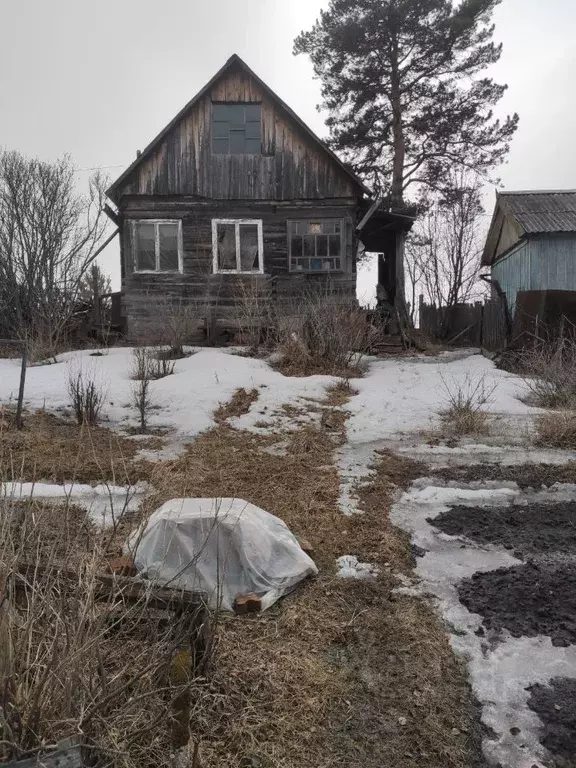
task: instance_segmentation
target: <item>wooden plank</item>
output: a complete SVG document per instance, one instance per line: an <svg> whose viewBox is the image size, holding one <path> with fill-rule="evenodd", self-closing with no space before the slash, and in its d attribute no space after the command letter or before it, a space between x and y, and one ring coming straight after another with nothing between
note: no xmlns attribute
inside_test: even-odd
<svg viewBox="0 0 576 768"><path fill-rule="evenodd" d="M113 598L128 604L132 604L144 602L149 606L161 609L177 609L203 606L205 599L205 594L198 592L193 592L172 588L155 586L152 582L138 581L131 578L109 574L97 574L95 578L96 586L96 599L104 601ZM32 588L35 581L51 573L58 573L61 579L69 580L72 584L78 581L78 573L72 570L54 566L48 567L37 564L22 564L13 575L16 589L25 593Z"/></svg>

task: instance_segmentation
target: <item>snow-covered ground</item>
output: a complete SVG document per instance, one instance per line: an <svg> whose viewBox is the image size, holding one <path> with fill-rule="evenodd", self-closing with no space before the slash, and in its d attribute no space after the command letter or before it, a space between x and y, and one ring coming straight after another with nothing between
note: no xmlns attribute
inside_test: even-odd
<svg viewBox="0 0 576 768"><path fill-rule="evenodd" d="M304 378L288 378L275 371L264 361L242 356L225 349L201 349L185 359L176 361L174 374L150 383L150 392L153 409L149 421L150 427L169 427L181 438L191 438L214 425L213 413L220 403L227 402L237 388L258 389L259 397L249 415L242 420L241 426L249 428L270 412L284 404L297 405L303 403L302 398L323 398L326 386L335 379L327 376L315 376ZM132 403L132 381L133 359L132 350L128 348L114 348L102 356L91 356L90 351L67 353L59 356L56 364L34 366L28 369L26 381L25 403L28 408L43 408L55 412L70 409L70 399L67 392L67 379L69 372L81 369L94 376L107 393L102 415L112 428L122 429L137 423L137 415ZM0 403L14 401L17 396L20 372L19 360L14 359L0 359Z"/></svg>
<svg viewBox="0 0 576 768"><path fill-rule="evenodd" d="M458 358L448 354L435 358L423 356L388 360L372 360L366 378L353 380L352 384L359 392L345 408L352 414L347 426L351 446L398 438L407 433L429 428L436 411L446 403L446 390L483 378L488 391L495 387L486 409L499 414L525 416L536 411L522 403L517 397L526 391L521 379L496 369L492 363L481 355L460 354ZM151 383L151 397L154 410L149 423L154 427L171 427L181 436L192 437L213 425L213 412L219 404L228 401L237 388L258 389L259 397L248 414L237 421L239 427L250 428L283 405L303 405L304 398L321 399L334 378L329 376L287 377L274 370L264 361L242 356L226 349L200 349L187 358L176 361L174 374ZM107 393L104 416L113 428L121 428L136 423L136 414L132 404L132 351L128 348L114 348L102 356L91 356L89 351L62 354L55 364L30 367L27 374L25 401L28 407L57 411L71 407L66 385L69 372L81 368L95 376ZM0 359L0 402L14 401L17 394L20 374L19 361L14 359Z"/></svg>
<svg viewBox="0 0 576 768"><path fill-rule="evenodd" d="M6 482L0 484L0 498L18 501L31 499L58 504L73 504L81 507L87 511L92 521L97 525L104 527L115 524L125 512L137 510L148 491L147 483L141 483L135 486L118 486L102 484L96 486L68 483L62 485L43 483L34 483Z"/></svg>

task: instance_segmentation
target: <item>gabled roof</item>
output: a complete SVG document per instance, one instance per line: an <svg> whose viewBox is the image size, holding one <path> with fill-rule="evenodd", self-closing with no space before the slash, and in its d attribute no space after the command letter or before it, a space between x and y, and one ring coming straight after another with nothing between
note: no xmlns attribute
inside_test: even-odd
<svg viewBox="0 0 576 768"><path fill-rule="evenodd" d="M490 265L494 260L498 252L499 241L504 223L507 220L517 235L516 244L528 235L562 233L576 233L576 190L530 190L526 191L511 191L497 192L495 208L482 259L482 265ZM513 243L504 253L517 246ZM498 259L504 254L500 253Z"/></svg>
<svg viewBox="0 0 576 768"><path fill-rule="evenodd" d="M504 204L520 225L526 234L562 232L576 232L576 190L557 190L555 191L517 191L500 193L499 200Z"/></svg>
<svg viewBox="0 0 576 768"><path fill-rule="evenodd" d="M233 54L224 65L214 76L180 111L154 139L146 147L133 162L107 190L107 195L114 200L116 192L140 164L149 156L172 129L202 98L216 83L223 76L234 67L239 68L252 78L269 98L277 103L301 129L304 133L321 147L341 169L360 189L364 194L371 196L372 192L364 183L298 116L266 83L259 78L237 54Z"/></svg>

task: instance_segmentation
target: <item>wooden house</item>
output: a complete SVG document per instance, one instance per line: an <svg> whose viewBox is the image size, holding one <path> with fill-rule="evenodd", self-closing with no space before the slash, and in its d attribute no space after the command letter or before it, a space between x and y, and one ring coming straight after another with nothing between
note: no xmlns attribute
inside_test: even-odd
<svg viewBox="0 0 576 768"><path fill-rule="evenodd" d="M560 191L533 191L503 192L498 194L495 208L482 259L482 265L490 267L492 279L506 295L509 311L513 314L519 292L576 291L576 190Z"/></svg>
<svg viewBox="0 0 576 768"><path fill-rule="evenodd" d="M107 193L118 211L110 212L119 227L121 246L123 309L128 336L135 339L162 336L162 313L166 305L195 308L221 325L237 325L236 310L246 293L269 301L288 301L312 289L329 290L346 301L356 302L356 263L363 248L379 253L379 279L382 294L391 306L403 302L403 240L413 218L388 212L374 200L363 183L236 54L174 118L111 186Z"/></svg>

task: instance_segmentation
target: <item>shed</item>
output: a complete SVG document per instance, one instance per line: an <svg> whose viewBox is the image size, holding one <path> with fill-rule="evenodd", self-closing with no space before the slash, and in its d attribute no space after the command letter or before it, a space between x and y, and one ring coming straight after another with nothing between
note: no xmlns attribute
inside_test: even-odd
<svg viewBox="0 0 576 768"><path fill-rule="evenodd" d="M510 311L514 311L518 291L548 291L553 290L576 291L576 190L528 191L505 191L497 194L496 204L482 259L482 265L490 267L492 280L497 281L506 295Z"/></svg>

